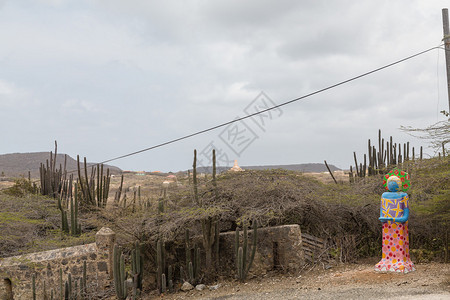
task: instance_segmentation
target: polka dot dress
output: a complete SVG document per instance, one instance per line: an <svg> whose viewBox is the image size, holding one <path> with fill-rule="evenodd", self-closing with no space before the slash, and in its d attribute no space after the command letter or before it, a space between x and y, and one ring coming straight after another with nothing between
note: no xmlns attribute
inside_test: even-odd
<svg viewBox="0 0 450 300"><path fill-rule="evenodd" d="M375 270L380 271L387 271L407 273L415 270L414 265L410 258L409 249L409 245L408 222L402 223L392 222L388 221L383 223L382 254L382 260L375 266Z"/></svg>

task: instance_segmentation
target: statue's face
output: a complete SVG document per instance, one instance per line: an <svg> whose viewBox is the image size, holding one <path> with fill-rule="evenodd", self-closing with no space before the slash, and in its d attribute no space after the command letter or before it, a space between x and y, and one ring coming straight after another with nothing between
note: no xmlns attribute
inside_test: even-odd
<svg viewBox="0 0 450 300"><path fill-rule="evenodd" d="M387 182L387 186L389 191L393 192L397 192L401 190L402 182L399 177L395 176L390 176Z"/></svg>

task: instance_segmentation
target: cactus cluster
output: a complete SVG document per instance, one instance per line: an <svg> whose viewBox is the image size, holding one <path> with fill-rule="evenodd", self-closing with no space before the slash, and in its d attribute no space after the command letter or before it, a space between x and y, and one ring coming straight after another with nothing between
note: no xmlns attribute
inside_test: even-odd
<svg viewBox="0 0 450 300"><path fill-rule="evenodd" d="M63 172L61 164L60 169L56 168L57 147L57 143L55 140L55 153L50 152L50 160L47 159L46 164L41 163L39 168L40 172L40 181L41 185L40 190L42 195L47 195L52 197L57 198L61 189L62 184ZM66 174L65 167L64 169L64 174Z"/></svg>
<svg viewBox="0 0 450 300"><path fill-rule="evenodd" d="M83 204L105 208L109 193L110 179L111 178L109 168L107 170L104 176L104 168L103 164L97 164L96 166L92 166L90 176L88 173L88 167L86 157L84 157L84 166L85 167L81 168L79 155L77 155L77 167L79 183L81 191L82 196L81 200ZM81 170L84 169L84 178L82 175Z"/></svg>
<svg viewBox="0 0 450 300"><path fill-rule="evenodd" d="M255 219L253 222L252 243L252 247L251 252L248 251L248 237L247 226L243 224L243 246L240 246L240 233L239 228L236 228L235 237L235 256L237 273L237 277L241 282L245 281L245 280L252 265L255 256L257 244L257 223ZM250 257L248 257L249 253L250 253Z"/></svg>
<svg viewBox="0 0 450 300"><path fill-rule="evenodd" d="M57 152L57 143L55 140L55 149L54 154L50 151L50 158L46 160L46 164L42 163L41 162L39 170L40 172L40 192L42 195L46 195L50 196L54 198L58 198L62 201L66 201L66 206L68 200L72 195L72 189L73 175L70 175L68 180L67 177L67 155L65 155L64 162L64 168L61 163L58 170L56 166ZM31 183L31 175L29 172L29 180ZM35 184L33 182L33 188L37 189L37 187L35 188Z"/></svg>
<svg viewBox="0 0 450 300"><path fill-rule="evenodd" d="M166 260L165 245L163 240L160 237L157 242L156 249L157 258L156 262L157 274L157 287L160 293L166 293L167 291L172 292L174 287L173 278L173 269L171 265L168 265L166 273Z"/></svg>
<svg viewBox="0 0 450 300"><path fill-rule="evenodd" d="M218 261L219 257L218 252L219 246L218 222L217 218L208 216L201 220L201 224L203 236L203 246L205 250L205 258L206 270L209 276L212 276L213 265L218 265ZM199 198L198 193L197 166L196 167L197 157L197 152L194 148L193 173L193 181L194 201L199 207L203 207L203 201ZM213 168L212 181L215 198L217 199L218 197L216 175L216 158L215 151L213 148L212 155ZM217 263L213 264L213 250L216 255L216 262Z"/></svg>
<svg viewBox="0 0 450 300"><path fill-rule="evenodd" d="M373 176L379 174L384 174L389 166L400 164L406 161L415 159L415 150L413 146L411 152L409 142L402 144L393 142L392 136L390 136L389 141L385 141L381 134L381 130L378 131L378 149L372 144L370 138L368 141L368 155L364 154L364 163L358 163L357 159L356 152L353 153L355 165L355 170L352 165L350 168L349 179L352 184L357 178L362 178L366 176ZM420 149L420 160L422 160L422 146Z"/></svg>
<svg viewBox="0 0 450 300"><path fill-rule="evenodd" d="M64 207L61 199L58 199L58 208L60 209L61 215L62 231L73 236L77 236L81 234L81 224L79 224L78 216L79 214L79 202L78 183L78 179L75 188L75 194L74 192L75 200L73 196L70 197L70 227L68 220L68 214Z"/></svg>
<svg viewBox="0 0 450 300"><path fill-rule="evenodd" d="M130 188L123 190L123 176L122 174L120 184L118 189L115 194L114 199L114 205L122 208L126 210L131 208L131 213L135 213L137 210L137 208L147 208L151 207L151 203L149 199L145 200L142 200L141 193L141 186L138 186L138 188L133 190ZM130 196L130 201L128 201L127 191L132 193L132 199Z"/></svg>
<svg viewBox="0 0 450 300"><path fill-rule="evenodd" d="M120 247L118 245L114 245L113 254L113 275L115 291L116 295L119 300L127 299L128 295L128 291L127 280L128 274L125 270L125 258ZM132 250L131 255L131 269L130 276L132 280L132 299L135 299L140 296L142 290L143 272L143 258L141 252L141 247L140 242L136 241Z"/></svg>
<svg viewBox="0 0 450 300"><path fill-rule="evenodd" d="M121 177L121 181L118 189L115 194L114 200L114 204L118 206L120 201L121 195L123 188L123 184L124 176L122 173Z"/></svg>

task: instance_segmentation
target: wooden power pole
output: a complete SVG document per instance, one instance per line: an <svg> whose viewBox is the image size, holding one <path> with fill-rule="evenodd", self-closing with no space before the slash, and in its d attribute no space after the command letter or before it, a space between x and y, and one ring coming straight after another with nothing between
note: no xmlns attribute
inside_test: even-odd
<svg viewBox="0 0 450 300"><path fill-rule="evenodd" d="M449 22L448 11L447 7L442 9L443 27L443 31L444 35L443 39L445 47L446 68L447 82L448 93L449 109L449 113L450 111L450 35Z"/></svg>

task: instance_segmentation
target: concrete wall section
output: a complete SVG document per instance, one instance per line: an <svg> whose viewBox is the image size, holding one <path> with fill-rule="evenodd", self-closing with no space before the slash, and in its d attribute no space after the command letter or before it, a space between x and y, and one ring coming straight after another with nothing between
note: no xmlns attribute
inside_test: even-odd
<svg viewBox="0 0 450 300"><path fill-rule="evenodd" d="M253 265L249 272L250 274L261 275L276 269L288 272L295 272L301 269L305 262L304 257L304 253L302 247L301 231L299 225L285 225L273 227L263 228L257 230L257 248ZM236 273L235 260L235 232L220 233L220 259L221 271L229 274ZM251 252L251 237L254 231L248 230L248 251ZM240 245L242 246L242 241L243 233L241 230Z"/></svg>

